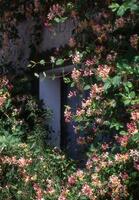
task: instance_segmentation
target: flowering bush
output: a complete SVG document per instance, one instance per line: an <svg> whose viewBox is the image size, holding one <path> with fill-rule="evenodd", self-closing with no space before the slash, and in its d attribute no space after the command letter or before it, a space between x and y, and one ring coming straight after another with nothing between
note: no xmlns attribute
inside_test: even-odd
<svg viewBox="0 0 139 200"><path fill-rule="evenodd" d="M58 184L56 184L57 180L57 174L53 173L53 167L51 173L51 180L42 177L46 170L41 173L37 170L43 169L41 162L46 159L42 159L38 163L38 155L34 166L33 158L27 156L23 158L19 157L14 158L10 158L5 155L1 159L4 166L10 163L13 167L13 172L16 168L20 176L14 178L15 181L22 179L31 185L32 190L27 190L23 184L25 190L24 195L19 197L26 200L26 197L42 199L74 200L106 200L125 200L123 199L135 200L139 200L139 194L138 190L139 184L139 95L139 34L139 15L138 17L139 4L137 0L113 1L106 0L102 2L98 0L93 1L89 0L65 1L51 1L44 6L44 2L35 0L33 6L30 6L29 12L26 13L28 6L23 6L23 10L24 16L30 16L37 14L45 26L49 26L58 22L62 22L69 17L76 20L77 25L69 42L69 46L70 50L66 53L71 61L74 66L70 79L65 77L64 80L71 84L71 90L68 97L73 98L77 95L81 95L81 100L75 112L69 105L66 106L65 113L65 120L69 124L72 120L76 122L75 133L79 135L78 140L79 144L88 144L89 149L88 154L88 159L86 163L85 169L72 172L66 168L67 164L62 165L63 161L60 159L57 169L62 169L62 173L60 177L64 178L64 182L58 179ZM8 189L10 193L10 198L20 198L16 195L23 195L17 188L21 185L17 182L15 187ZM59 58L52 55L51 59L52 65L62 65L65 61L60 53ZM1 93L0 100L0 106L5 105L9 93ZM27 172L32 165L34 167L39 166L36 171L37 175L32 177L32 173ZM6 17L6 24L10 22L11 17ZM53 175L56 177L56 183L53 182ZM7 44L7 35L5 34L5 44ZM45 60L38 63L45 65ZM8 193L3 191L2 195L7 195ZM52 162L48 162L50 167ZM28 169L23 170L23 166ZM45 188L47 182L49 185ZM10 177L9 173L6 177ZM56 159L54 155L51 156Z"/></svg>
<svg viewBox="0 0 139 200"><path fill-rule="evenodd" d="M29 199L35 199L39 200L44 199L58 199L59 194L62 187L66 179L67 173L71 173L75 167L72 166L70 161L67 162L64 155L59 152L58 149L51 150L48 146L44 152L38 145L31 146L31 144L23 143L15 141L12 145L11 141L5 140L8 142L3 149L1 147L0 162L0 174L1 178L0 185L0 198L3 199L24 199L22 200Z"/></svg>
<svg viewBox="0 0 139 200"><path fill-rule="evenodd" d="M31 95L15 95L16 85L11 84L7 77L0 77L0 97L1 101L0 108L0 178L0 199L35 199L39 200L46 199L58 199L59 194L61 188L65 181L68 174L69 173L73 172L74 168L71 161L67 161L65 157L58 148L50 149L46 144L47 138L50 131L48 123L50 121L51 115L50 110L44 110L38 103Z"/></svg>
<svg viewBox="0 0 139 200"><path fill-rule="evenodd" d="M139 86L138 82L139 76L139 58L138 54L139 50L138 19L138 12L139 6L137 1L123 1L110 4L109 0L104 2L103 6L99 1L92 2L91 0L87 5L87 1L77 1L74 8L76 9L78 24L74 31L74 36L70 39L69 44L71 51L69 52L74 68L71 74L71 78L65 78L66 82L70 83L72 87L68 97L73 98L77 95L81 95L81 100L75 112L68 104L65 110L65 120L68 124L72 121L76 122L74 127L75 131L78 136L77 142L80 144L87 144L90 149L88 153L88 159L85 170L76 172L68 178L67 184L61 192L59 199L111 199L115 200L124 199L139 199L138 189L139 185L139 160L138 156L139 152L139 148L138 144L139 138Z"/></svg>
<svg viewBox="0 0 139 200"><path fill-rule="evenodd" d="M41 102L37 101L32 95L23 93L23 88L22 91L23 95L19 94L19 90L16 83L12 85L6 76L0 78L0 103L0 127L1 135L9 134L12 136L17 136L20 140L25 142L35 134L35 131L37 134L37 129L41 129L36 136L37 137L38 135L38 139L44 137L44 143L47 138L49 134L50 130L48 123L50 120L52 115L50 110L48 109L46 110L42 107ZM20 88L22 84L20 81ZM47 120L47 123L44 121Z"/></svg>

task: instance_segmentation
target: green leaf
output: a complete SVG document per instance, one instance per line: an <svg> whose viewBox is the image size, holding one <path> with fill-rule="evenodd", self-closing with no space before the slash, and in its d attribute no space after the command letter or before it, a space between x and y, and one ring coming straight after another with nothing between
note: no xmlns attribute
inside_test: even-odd
<svg viewBox="0 0 139 200"><path fill-rule="evenodd" d="M121 77L119 76L115 76L112 80L113 85L115 86L119 86L121 82Z"/></svg>
<svg viewBox="0 0 139 200"><path fill-rule="evenodd" d="M125 101L124 99L124 105L127 105L125 106L130 105L131 101L130 99L126 99Z"/></svg>
<svg viewBox="0 0 139 200"><path fill-rule="evenodd" d="M60 23L60 18L56 17L54 19L55 22Z"/></svg>
<svg viewBox="0 0 139 200"><path fill-rule="evenodd" d="M75 85L74 81L71 85L71 87L74 87Z"/></svg>
<svg viewBox="0 0 139 200"><path fill-rule="evenodd" d="M138 6L134 4L131 8L131 11L137 11L139 8Z"/></svg>
<svg viewBox="0 0 139 200"><path fill-rule="evenodd" d="M126 10L125 6L124 5L120 6L120 7L117 12L118 17L119 16L123 16Z"/></svg>
<svg viewBox="0 0 139 200"><path fill-rule="evenodd" d="M35 75L38 79L39 78L39 74L38 73L34 73L34 77Z"/></svg>
<svg viewBox="0 0 139 200"><path fill-rule="evenodd" d="M119 8L119 4L117 3L113 3L108 7L114 12Z"/></svg>
<svg viewBox="0 0 139 200"><path fill-rule="evenodd" d="M56 61L56 65L62 65L64 63L64 59L59 59Z"/></svg>
<svg viewBox="0 0 139 200"><path fill-rule="evenodd" d="M8 109L11 105L11 99L8 99L6 103L5 108Z"/></svg>
<svg viewBox="0 0 139 200"><path fill-rule="evenodd" d="M132 88L133 86L134 85L130 82L128 82L126 83L127 87Z"/></svg>
<svg viewBox="0 0 139 200"><path fill-rule="evenodd" d="M136 133L132 138L132 140L136 142L137 141L139 141L139 133Z"/></svg>
<svg viewBox="0 0 139 200"><path fill-rule="evenodd" d="M133 98L131 99L135 98L136 95L134 91L133 91L129 94L130 98Z"/></svg>
<svg viewBox="0 0 139 200"><path fill-rule="evenodd" d="M105 82L104 87L105 92L106 91L111 87L111 83L112 82L109 81Z"/></svg>
<svg viewBox="0 0 139 200"><path fill-rule="evenodd" d="M63 79L66 84L67 82L67 84L71 82L70 79L71 78L68 78L64 77Z"/></svg>
<svg viewBox="0 0 139 200"><path fill-rule="evenodd" d="M84 90L89 90L90 89L90 85L86 85L84 88Z"/></svg>
<svg viewBox="0 0 139 200"><path fill-rule="evenodd" d="M139 60L139 56L135 56L134 61L135 62L137 62L138 64Z"/></svg>
<svg viewBox="0 0 139 200"><path fill-rule="evenodd" d="M40 60L40 62L38 62L42 65L45 65L45 60Z"/></svg>
<svg viewBox="0 0 139 200"><path fill-rule="evenodd" d="M130 134L125 131L120 131L120 135L127 135Z"/></svg>
<svg viewBox="0 0 139 200"><path fill-rule="evenodd" d="M54 20L56 23L64 23L67 19L67 17L63 17L59 18L60 17L55 17Z"/></svg>

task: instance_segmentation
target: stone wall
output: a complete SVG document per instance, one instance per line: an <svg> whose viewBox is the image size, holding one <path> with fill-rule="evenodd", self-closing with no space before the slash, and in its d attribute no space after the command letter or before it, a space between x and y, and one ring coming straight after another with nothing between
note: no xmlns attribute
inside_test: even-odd
<svg viewBox="0 0 139 200"><path fill-rule="evenodd" d="M17 72L21 72L27 67L29 60L31 52L30 46L33 42L34 25L34 21L25 21L21 23L20 23L17 28L19 37L15 40L10 39L7 44L4 48L0 48L0 70L2 71L3 67L2 69L3 64L6 64L13 63L11 64ZM42 33L42 39L40 43L37 47L38 52L40 53L50 49L56 47L64 46L68 41L71 36L72 31L75 25L75 22L71 20L67 20L65 23L59 24L50 30L46 27L43 28Z"/></svg>

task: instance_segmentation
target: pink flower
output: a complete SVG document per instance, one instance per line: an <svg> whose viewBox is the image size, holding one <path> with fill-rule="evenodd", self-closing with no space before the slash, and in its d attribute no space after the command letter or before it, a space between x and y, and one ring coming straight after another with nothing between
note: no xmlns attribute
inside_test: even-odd
<svg viewBox="0 0 139 200"><path fill-rule="evenodd" d="M72 37L69 39L69 41L68 45L72 48L73 47L75 47L76 43L75 39Z"/></svg>
<svg viewBox="0 0 139 200"><path fill-rule="evenodd" d="M81 145L86 144L86 142L85 137L78 137L77 139L77 143Z"/></svg>
<svg viewBox="0 0 139 200"><path fill-rule="evenodd" d="M72 118L71 106L70 108L70 106L66 106L66 108L64 112L65 122L70 122Z"/></svg>
<svg viewBox="0 0 139 200"><path fill-rule="evenodd" d="M89 67L95 65L96 61L95 57L94 59L90 59L86 60L85 65Z"/></svg>
<svg viewBox="0 0 139 200"><path fill-rule="evenodd" d="M50 185L50 187L48 184L47 188L46 193L50 195L53 195L55 193L55 189Z"/></svg>
<svg viewBox="0 0 139 200"><path fill-rule="evenodd" d="M19 167L25 167L32 163L32 160L30 159L26 159L22 157L22 158L19 159L18 162Z"/></svg>
<svg viewBox="0 0 139 200"><path fill-rule="evenodd" d="M82 56L81 56L80 52L76 51L74 55L72 55L72 60L73 64L79 64L81 61Z"/></svg>
<svg viewBox="0 0 139 200"><path fill-rule="evenodd" d="M132 159L136 162L139 162L139 151L137 150L135 150L131 149L130 152L130 154L129 154Z"/></svg>
<svg viewBox="0 0 139 200"><path fill-rule="evenodd" d="M52 26L47 19L46 21L45 19L44 26L48 28L50 32L52 30Z"/></svg>
<svg viewBox="0 0 139 200"><path fill-rule="evenodd" d="M139 121L139 110L133 110L135 111L131 112L131 119L134 121Z"/></svg>
<svg viewBox="0 0 139 200"><path fill-rule="evenodd" d="M68 177L68 184L71 186L75 185L76 181L76 177L75 176L72 176Z"/></svg>
<svg viewBox="0 0 139 200"><path fill-rule="evenodd" d="M83 109L78 108L76 111L76 115L79 117L85 114L85 110Z"/></svg>
<svg viewBox="0 0 139 200"><path fill-rule="evenodd" d="M86 161L86 167L87 169L91 169L93 166L93 161L91 159L88 159L87 163Z"/></svg>
<svg viewBox="0 0 139 200"><path fill-rule="evenodd" d="M58 4L54 4L50 9L50 10L47 16L49 20L53 20L56 16L60 17L64 14L64 10L63 7Z"/></svg>
<svg viewBox="0 0 139 200"><path fill-rule="evenodd" d="M107 78L109 74L111 69L112 68L106 65L99 65L97 69L97 72L100 77L102 77L103 80L107 79Z"/></svg>
<svg viewBox="0 0 139 200"><path fill-rule="evenodd" d="M67 199L64 195L60 195L58 199L59 200L67 200Z"/></svg>
<svg viewBox="0 0 139 200"><path fill-rule="evenodd" d="M81 190L82 194L86 196L91 198L93 194L93 191L91 187L86 183L85 183L82 188Z"/></svg>
<svg viewBox="0 0 139 200"><path fill-rule="evenodd" d="M94 75L93 74L93 73L92 69L86 67L83 72L83 76L86 77Z"/></svg>
<svg viewBox="0 0 139 200"><path fill-rule="evenodd" d="M117 56L117 53L113 51L111 53L110 51L110 55L109 53L106 58L107 62L114 62Z"/></svg>
<svg viewBox="0 0 139 200"><path fill-rule="evenodd" d="M130 39L130 43L133 48L137 49L139 40L139 36L136 34L135 34L131 36Z"/></svg>
<svg viewBox="0 0 139 200"><path fill-rule="evenodd" d="M36 196L37 200L42 200L42 196L43 194L42 190L39 185L35 183L33 186L34 189L36 193Z"/></svg>
<svg viewBox="0 0 139 200"><path fill-rule="evenodd" d="M99 96L97 95L101 95L104 89L103 90L103 86L95 84L93 85L92 85L90 93L90 97L93 98L98 98Z"/></svg>
<svg viewBox="0 0 139 200"><path fill-rule="evenodd" d="M122 146L125 147L127 146L129 140L129 136L126 135L122 136L116 137L117 142Z"/></svg>
<svg viewBox="0 0 139 200"><path fill-rule="evenodd" d="M10 83L6 85L8 86L7 87L10 92L13 88L13 85Z"/></svg>
<svg viewBox="0 0 139 200"><path fill-rule="evenodd" d="M133 134L137 133L138 131L138 129L136 123L133 121L129 123L127 123L127 127L128 133Z"/></svg>
<svg viewBox="0 0 139 200"><path fill-rule="evenodd" d="M6 100L6 97L4 96L0 96L0 107L2 107Z"/></svg>
<svg viewBox="0 0 139 200"><path fill-rule="evenodd" d="M139 162L135 162L134 164L134 168L139 171Z"/></svg>
<svg viewBox="0 0 139 200"><path fill-rule="evenodd" d="M88 98L89 99L83 99L82 104L82 108L84 109L90 106L91 106L92 102L92 100Z"/></svg>
<svg viewBox="0 0 139 200"><path fill-rule="evenodd" d="M128 153L122 154L117 153L115 156L115 161L119 163L120 162L124 162L125 163L129 158L129 154Z"/></svg>
<svg viewBox="0 0 139 200"><path fill-rule="evenodd" d="M76 173L76 177L80 179L81 181L84 177L84 173L83 170L78 169Z"/></svg>
<svg viewBox="0 0 139 200"><path fill-rule="evenodd" d="M75 68L74 68L72 72L71 76L73 80L73 81L78 82L79 82L79 80L81 76L81 71L80 71Z"/></svg>
<svg viewBox="0 0 139 200"><path fill-rule="evenodd" d="M122 172L124 173L121 173L121 177L123 180L127 180L129 177L129 176L126 172Z"/></svg>
<svg viewBox="0 0 139 200"><path fill-rule="evenodd" d="M70 91L68 95L68 98L75 97L76 95L76 91Z"/></svg>
<svg viewBox="0 0 139 200"><path fill-rule="evenodd" d="M123 17L119 17L121 18L116 19L115 24L116 28L123 28L125 25L125 21Z"/></svg>
<svg viewBox="0 0 139 200"><path fill-rule="evenodd" d="M41 4L40 5L40 0L34 0L35 11L39 11Z"/></svg>
<svg viewBox="0 0 139 200"><path fill-rule="evenodd" d="M109 145L105 143L101 145L103 151L106 151L109 147Z"/></svg>
<svg viewBox="0 0 139 200"><path fill-rule="evenodd" d="M69 191L68 189L63 189L58 199L59 200L67 200L67 195Z"/></svg>

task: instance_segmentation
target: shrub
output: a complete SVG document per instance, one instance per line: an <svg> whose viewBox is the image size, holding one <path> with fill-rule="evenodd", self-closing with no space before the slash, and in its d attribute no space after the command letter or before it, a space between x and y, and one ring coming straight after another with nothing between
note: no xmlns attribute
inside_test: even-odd
<svg viewBox="0 0 139 200"><path fill-rule="evenodd" d="M34 98L30 95L20 95L12 96L13 91L10 90L17 86L12 86L9 81L6 77L1 77L0 92L1 103L0 108L0 178L1 176L0 185L0 200L7 199L18 199L28 200L35 199L41 200L44 199L58 199L59 194L62 186L66 180L67 175L74 170L74 166L71 161L67 161L66 157L62 154L58 148L51 149L46 143L49 132L50 133L49 122L51 117L51 113L48 109L44 110Z"/></svg>

